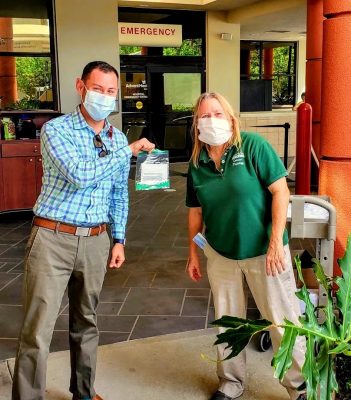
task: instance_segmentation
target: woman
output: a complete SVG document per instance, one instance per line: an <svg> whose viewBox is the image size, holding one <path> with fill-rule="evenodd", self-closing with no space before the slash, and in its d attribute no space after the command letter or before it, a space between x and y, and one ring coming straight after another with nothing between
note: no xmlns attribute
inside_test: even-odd
<svg viewBox="0 0 351 400"><path fill-rule="evenodd" d="M251 291L262 317L278 324L282 322L284 317L297 323L300 313L299 304L295 294L296 289L285 227L289 193L285 177L287 173L280 159L271 146L259 135L248 133L240 133L238 123L229 104L224 97L216 93L204 93L199 97L194 110L194 147L189 165L186 204L189 208L189 249L188 274L192 280L197 281L201 278L201 268L196 246L192 238L205 227L205 236L208 242L204 250L207 260L207 272L214 300L216 319L226 314L246 318L247 301L243 286L244 278ZM245 380L245 351L236 357L218 364L219 387L209 400L225 400L239 398L243 392ZM305 395L297 390L303 383L303 378L300 372L304 361L304 340L299 338L295 347L293 365L286 375L282 383L287 389L292 400L303 399ZM273 348L277 351L283 331L275 328L271 333ZM224 359L227 354L222 346L218 346L218 359Z"/></svg>

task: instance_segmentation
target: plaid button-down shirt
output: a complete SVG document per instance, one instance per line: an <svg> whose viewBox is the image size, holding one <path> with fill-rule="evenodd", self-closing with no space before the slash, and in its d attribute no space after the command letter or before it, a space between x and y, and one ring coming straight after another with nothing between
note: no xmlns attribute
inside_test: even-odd
<svg viewBox="0 0 351 400"><path fill-rule="evenodd" d="M43 127L41 133L41 147L44 171L42 189L33 210L35 215L54 220L81 226L92 226L104 223L110 223L113 237L123 239L125 235L125 230L128 212L128 180L130 165L131 152L124 134L114 127L112 133L107 119L100 136L110 153L104 157L99 157L98 154L101 149L95 147L93 141L95 131L87 124L78 107L74 112L49 121Z"/></svg>

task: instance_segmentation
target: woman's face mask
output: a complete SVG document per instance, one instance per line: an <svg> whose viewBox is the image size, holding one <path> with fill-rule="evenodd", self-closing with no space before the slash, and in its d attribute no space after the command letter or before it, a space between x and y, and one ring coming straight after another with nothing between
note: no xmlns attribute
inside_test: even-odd
<svg viewBox="0 0 351 400"><path fill-rule="evenodd" d="M227 119L217 118L210 117L212 118L199 118L197 127L200 133L198 137L200 141L213 146L223 145L225 143L231 138L232 134L232 130L230 125Z"/></svg>
<svg viewBox="0 0 351 400"><path fill-rule="evenodd" d="M83 104L86 110L94 121L99 121L103 120L108 117L111 112L115 111L116 103L116 99L114 96L110 96L86 89L86 95Z"/></svg>

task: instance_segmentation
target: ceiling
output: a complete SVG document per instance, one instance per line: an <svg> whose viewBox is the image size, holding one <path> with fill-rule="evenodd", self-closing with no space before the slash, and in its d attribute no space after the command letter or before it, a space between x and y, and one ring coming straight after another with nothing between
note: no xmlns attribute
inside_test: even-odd
<svg viewBox="0 0 351 400"><path fill-rule="evenodd" d="M223 11L226 15L228 22L236 23L240 22L241 28L241 39L244 40L298 40L306 37L306 18L307 0L179 0L118 0L118 5L126 7L155 8L198 10L203 10L207 11L212 10Z"/></svg>

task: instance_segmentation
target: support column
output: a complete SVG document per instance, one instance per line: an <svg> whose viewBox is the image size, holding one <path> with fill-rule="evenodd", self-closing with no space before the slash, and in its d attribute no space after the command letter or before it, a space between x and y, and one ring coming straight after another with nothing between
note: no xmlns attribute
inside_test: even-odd
<svg viewBox="0 0 351 400"><path fill-rule="evenodd" d="M324 0L324 16L328 18L323 22L323 30L324 34L323 43L322 91L321 112L321 144L320 148L321 156L319 193L328 195L336 207L337 213L337 238L334 257L338 258L343 255L348 234L351 230L351 193L350 188L351 166L351 137L350 133L351 119L351 94L350 90L351 84L351 79L348 62L351 58L351 0Z"/></svg>
<svg viewBox="0 0 351 400"><path fill-rule="evenodd" d="M245 49L240 49L240 79L250 79L250 62L251 52L249 48Z"/></svg>
<svg viewBox="0 0 351 400"><path fill-rule="evenodd" d="M11 56L5 56L1 58L0 69L0 96L2 97L1 104L2 108L11 103L15 102L17 99L17 91L16 70L15 57ZM0 37L2 40L0 46L1 50L11 52L13 51L13 37L12 18L0 18Z"/></svg>
<svg viewBox="0 0 351 400"><path fill-rule="evenodd" d="M273 73L273 48L265 48L267 49L263 49L263 62L264 68L263 75L263 79L272 79Z"/></svg>

